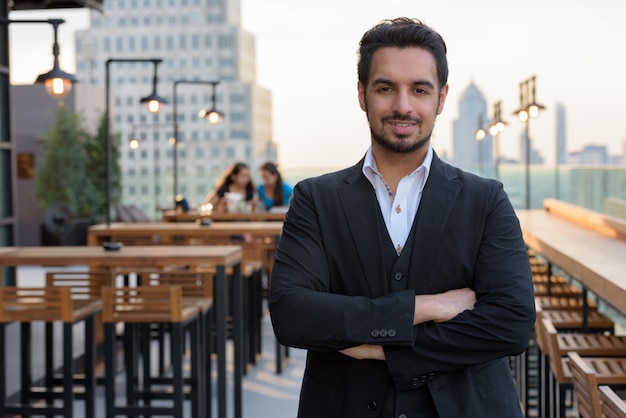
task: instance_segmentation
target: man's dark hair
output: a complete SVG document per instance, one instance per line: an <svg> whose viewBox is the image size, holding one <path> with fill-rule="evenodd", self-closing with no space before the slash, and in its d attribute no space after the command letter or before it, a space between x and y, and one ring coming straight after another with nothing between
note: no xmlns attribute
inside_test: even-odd
<svg viewBox="0 0 626 418"><path fill-rule="evenodd" d="M359 60L357 69L359 81L366 87L369 80L371 65L374 53L382 47L396 47L400 48L417 47L427 50L432 53L436 61L439 89L446 85L448 76L448 67L446 55L447 51L446 45L443 39L439 34L419 20L404 17L394 19L384 20L367 31L360 41L358 54Z"/></svg>

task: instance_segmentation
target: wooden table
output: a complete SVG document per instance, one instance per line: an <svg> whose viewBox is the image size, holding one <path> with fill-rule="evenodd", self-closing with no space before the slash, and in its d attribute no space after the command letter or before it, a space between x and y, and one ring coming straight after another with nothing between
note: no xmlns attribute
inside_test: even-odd
<svg viewBox="0 0 626 418"><path fill-rule="evenodd" d="M282 233L283 221L265 221L247 222L241 221L239 222L215 222L209 225L201 225L193 223L160 222L146 223L123 223L99 224L88 227L87 243L91 246L99 246L105 242L123 241L128 237L134 238L141 236L151 239L154 244L167 245L177 244L182 245L188 244L190 239L196 239L227 238L234 235L242 235L249 234L256 238L268 238L273 239Z"/></svg>
<svg viewBox="0 0 626 418"><path fill-rule="evenodd" d="M34 265L45 266L94 265L112 268L119 267L160 267L168 265L207 264L214 265L216 269L214 302L216 317L218 368L218 417L226 418L227 385L226 380L226 307L225 303L226 287L226 268L232 268L234 273L234 293L239 292L239 300L242 292L240 274L241 250L240 246L164 246L124 246L120 251L105 251L101 246L73 247L8 247L0 249L0 267L7 266ZM235 371L235 416L239 418L241 414L241 374ZM235 313L235 328L242 329L241 316ZM243 362L243 356L239 350L235 350L236 364ZM236 338L239 334L235 333L235 346L242 346L242 339ZM2 279L0 268L0 284Z"/></svg>
<svg viewBox="0 0 626 418"><path fill-rule="evenodd" d="M174 210L167 210L163 212L162 219L163 222L194 222L199 219L209 219L216 222L223 221L283 221L285 218L285 213L263 212L237 213L239 212L212 212L208 214L202 214L197 211L191 210L187 212L178 212Z"/></svg>
<svg viewBox="0 0 626 418"><path fill-rule="evenodd" d="M609 236L558 217L543 209L536 210L518 210L517 214L522 228L524 239L528 247L533 249L577 280L586 288L621 312L626 316L626 241Z"/></svg>

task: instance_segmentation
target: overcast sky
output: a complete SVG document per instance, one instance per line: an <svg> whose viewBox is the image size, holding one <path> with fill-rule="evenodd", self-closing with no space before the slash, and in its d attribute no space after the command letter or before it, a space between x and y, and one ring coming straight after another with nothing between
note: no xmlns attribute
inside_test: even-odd
<svg viewBox="0 0 626 418"><path fill-rule="evenodd" d="M528 0L524 2L505 0L440 0L436 1L378 0L242 0L242 27L257 38L257 83L273 91L273 138L279 145L282 167L341 167L353 164L363 155L369 143L369 132L365 117L358 105L356 85L356 50L362 33L382 19L403 16L420 18L442 34L448 47L450 93L444 110L438 119L432 144L437 151L451 153L452 121L457 118L458 100L469 84L473 81L485 96L490 114L495 101L502 100L504 116L509 120L508 128L501 136L503 155L519 159L518 138L524 126L511 115L519 103L519 83L532 75L537 74L537 98L548 110L531 123L531 136L550 165L554 160L555 138L555 103L562 103L566 107L568 151L574 151L587 144L608 145L611 154L621 153L626 136L626 117L623 113L626 94L626 0ZM51 63L42 63L41 57L51 53L51 28L34 25L10 25L12 80L16 83L31 83L38 74L50 70ZM86 11L44 12L45 17L65 17L68 23L60 26L61 66L67 71L74 71L73 31L88 27ZM24 17L24 13L12 13L13 18Z"/></svg>

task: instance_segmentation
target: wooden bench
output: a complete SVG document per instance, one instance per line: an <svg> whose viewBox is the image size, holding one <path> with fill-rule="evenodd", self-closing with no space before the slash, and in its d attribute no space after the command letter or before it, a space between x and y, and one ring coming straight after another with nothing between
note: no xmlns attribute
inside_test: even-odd
<svg viewBox="0 0 626 418"><path fill-rule="evenodd" d="M548 212L553 215L594 231L607 236L623 240L626 240L626 221L622 219L587 209L583 207L579 206L555 199L544 199L544 209Z"/></svg>

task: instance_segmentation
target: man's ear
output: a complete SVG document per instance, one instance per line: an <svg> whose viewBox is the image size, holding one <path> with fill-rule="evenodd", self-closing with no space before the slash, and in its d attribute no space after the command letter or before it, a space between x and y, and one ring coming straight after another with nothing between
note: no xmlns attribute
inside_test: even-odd
<svg viewBox="0 0 626 418"><path fill-rule="evenodd" d="M441 114L443 110L445 102L447 97L449 87L448 83L442 87L442 88L439 94L439 98L437 111L437 115Z"/></svg>
<svg viewBox="0 0 626 418"><path fill-rule="evenodd" d="M358 94L358 98L360 106L363 111L367 111L367 108L365 100L365 88L361 82L359 81L357 84Z"/></svg>

